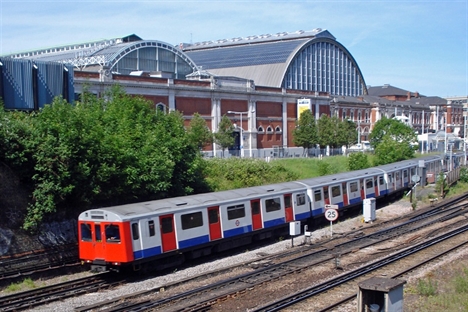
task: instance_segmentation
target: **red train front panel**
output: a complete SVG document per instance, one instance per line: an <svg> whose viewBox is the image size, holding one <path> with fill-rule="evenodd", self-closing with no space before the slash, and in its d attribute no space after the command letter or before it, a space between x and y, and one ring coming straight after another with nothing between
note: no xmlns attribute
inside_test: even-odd
<svg viewBox="0 0 468 312"><path fill-rule="evenodd" d="M113 266L117 266L131 262L134 260L133 256L130 229L129 222L107 222L85 221L79 221L78 225L79 237L79 256L81 260L87 263L105 264L109 264Z"/></svg>

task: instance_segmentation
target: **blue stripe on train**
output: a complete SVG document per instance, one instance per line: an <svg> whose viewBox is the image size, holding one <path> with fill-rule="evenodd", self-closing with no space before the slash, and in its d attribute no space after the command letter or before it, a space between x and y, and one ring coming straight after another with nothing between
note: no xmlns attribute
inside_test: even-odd
<svg viewBox="0 0 468 312"><path fill-rule="evenodd" d="M285 224L285 218L283 217L284 218L280 218L267 221L264 222L264 227L266 228L274 226L279 225Z"/></svg>
<svg viewBox="0 0 468 312"><path fill-rule="evenodd" d="M224 238L226 238L247 233L252 231L252 226L250 225L246 225L248 226L244 226L228 230L224 231Z"/></svg>
<svg viewBox="0 0 468 312"><path fill-rule="evenodd" d="M142 250L138 251L134 251L133 255L134 257L134 259L139 259L145 257L149 257L161 254L162 253L161 248L161 246L157 246L155 247L149 248Z"/></svg>
<svg viewBox="0 0 468 312"><path fill-rule="evenodd" d="M205 235L197 237L179 241L179 249L185 248L198 245L209 242L209 235Z"/></svg>

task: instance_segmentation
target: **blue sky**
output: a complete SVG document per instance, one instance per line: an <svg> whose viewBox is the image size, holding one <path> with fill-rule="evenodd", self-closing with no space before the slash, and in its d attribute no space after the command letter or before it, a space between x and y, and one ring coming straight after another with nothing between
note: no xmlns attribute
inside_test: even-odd
<svg viewBox="0 0 468 312"><path fill-rule="evenodd" d="M70 44L114 38L134 34L146 39L163 41L174 45L183 42L194 42L281 32L293 32L299 30L326 29L352 53L363 74L367 85L376 86L387 84L407 90L429 96L468 96L468 0L450 0L428 1L411 0L355 1L338 0L316 1L261 1L253 0L187 1L175 0L168 1L72 0L50 1L38 0L0 0L0 55L8 54Z"/></svg>

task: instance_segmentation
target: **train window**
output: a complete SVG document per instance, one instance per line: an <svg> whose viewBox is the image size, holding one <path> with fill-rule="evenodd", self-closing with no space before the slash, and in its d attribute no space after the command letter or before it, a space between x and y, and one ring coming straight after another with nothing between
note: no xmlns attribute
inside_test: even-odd
<svg viewBox="0 0 468 312"><path fill-rule="evenodd" d="M366 189L373 188L373 180L371 179L367 179L366 182Z"/></svg>
<svg viewBox="0 0 468 312"><path fill-rule="evenodd" d="M291 195L285 195L284 197L285 207L290 207L292 206L291 201Z"/></svg>
<svg viewBox="0 0 468 312"><path fill-rule="evenodd" d="M92 241L92 235L91 228L90 224L85 223L81 223L80 227L81 229L81 240L84 241Z"/></svg>
<svg viewBox="0 0 468 312"><path fill-rule="evenodd" d="M400 174L401 173L397 172L395 174L395 179L398 181L400 178Z"/></svg>
<svg viewBox="0 0 468 312"><path fill-rule="evenodd" d="M245 208L244 204L240 204L242 205L231 206L227 207L227 210L228 220L236 219L245 217Z"/></svg>
<svg viewBox="0 0 468 312"><path fill-rule="evenodd" d="M281 207L280 198L276 198L272 199L269 199L265 200L265 208L266 212L268 212L277 211L281 209Z"/></svg>
<svg viewBox="0 0 468 312"><path fill-rule="evenodd" d="M191 213L183 215L181 215L181 217L182 229L185 230L198 227L203 226L203 221L202 212L194 212L196 213Z"/></svg>
<svg viewBox="0 0 468 312"><path fill-rule="evenodd" d="M379 178L379 185L384 185L384 178L385 177L381 176Z"/></svg>
<svg viewBox="0 0 468 312"><path fill-rule="evenodd" d="M97 242L101 242L102 240L101 233L101 229L100 224L95 224L95 238Z"/></svg>
<svg viewBox="0 0 468 312"><path fill-rule="evenodd" d="M343 194L347 194L347 183L345 182L343 182L342 185Z"/></svg>
<svg viewBox="0 0 468 312"><path fill-rule="evenodd" d="M356 182L351 182L350 185L350 192L357 192L358 190L358 183Z"/></svg>
<svg viewBox="0 0 468 312"><path fill-rule="evenodd" d="M208 213L209 223L212 224L218 223L219 216L218 215L218 210L216 209L210 209L212 210L208 210Z"/></svg>
<svg viewBox="0 0 468 312"><path fill-rule="evenodd" d="M251 207L252 215L256 215L260 214L260 203L257 199L257 201L252 201L251 203Z"/></svg>
<svg viewBox="0 0 468 312"><path fill-rule="evenodd" d="M327 200L329 198L328 187L326 186L323 188L324 192L324 199Z"/></svg>
<svg viewBox="0 0 468 312"><path fill-rule="evenodd" d="M161 232L164 234L168 233L172 233L173 231L173 222L172 217L164 217L160 219L161 225Z"/></svg>
<svg viewBox="0 0 468 312"><path fill-rule="evenodd" d="M314 190L314 201L317 202L321 201L322 199L322 195L320 190Z"/></svg>
<svg viewBox="0 0 468 312"><path fill-rule="evenodd" d="M300 193L302 194L297 194L296 197L296 202L298 206L305 205L306 202L305 197L305 193Z"/></svg>
<svg viewBox="0 0 468 312"><path fill-rule="evenodd" d="M133 240L138 240L139 238L139 228L138 223L132 223L131 229L132 227L132 232Z"/></svg>
<svg viewBox="0 0 468 312"><path fill-rule="evenodd" d="M105 226L105 231L106 241L109 242L120 242L120 236L119 227L116 225L111 224Z"/></svg>
<svg viewBox="0 0 468 312"><path fill-rule="evenodd" d="M408 176L408 172L409 171L405 170L403 171L403 175L405 179L405 181Z"/></svg>
<svg viewBox="0 0 468 312"><path fill-rule="evenodd" d="M341 191L340 186L332 186L331 191L332 197L337 197L341 195Z"/></svg>
<svg viewBox="0 0 468 312"><path fill-rule="evenodd" d="M149 235L150 237L155 236L155 225L153 220L149 220L151 221L148 221L148 225Z"/></svg>

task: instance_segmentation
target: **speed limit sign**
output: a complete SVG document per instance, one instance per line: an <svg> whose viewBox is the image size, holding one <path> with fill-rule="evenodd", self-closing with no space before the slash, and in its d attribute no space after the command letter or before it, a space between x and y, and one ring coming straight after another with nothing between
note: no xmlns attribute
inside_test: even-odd
<svg viewBox="0 0 468 312"><path fill-rule="evenodd" d="M334 208L327 208L325 211L325 216L328 221L333 221L337 220L339 215L338 214L338 210Z"/></svg>

